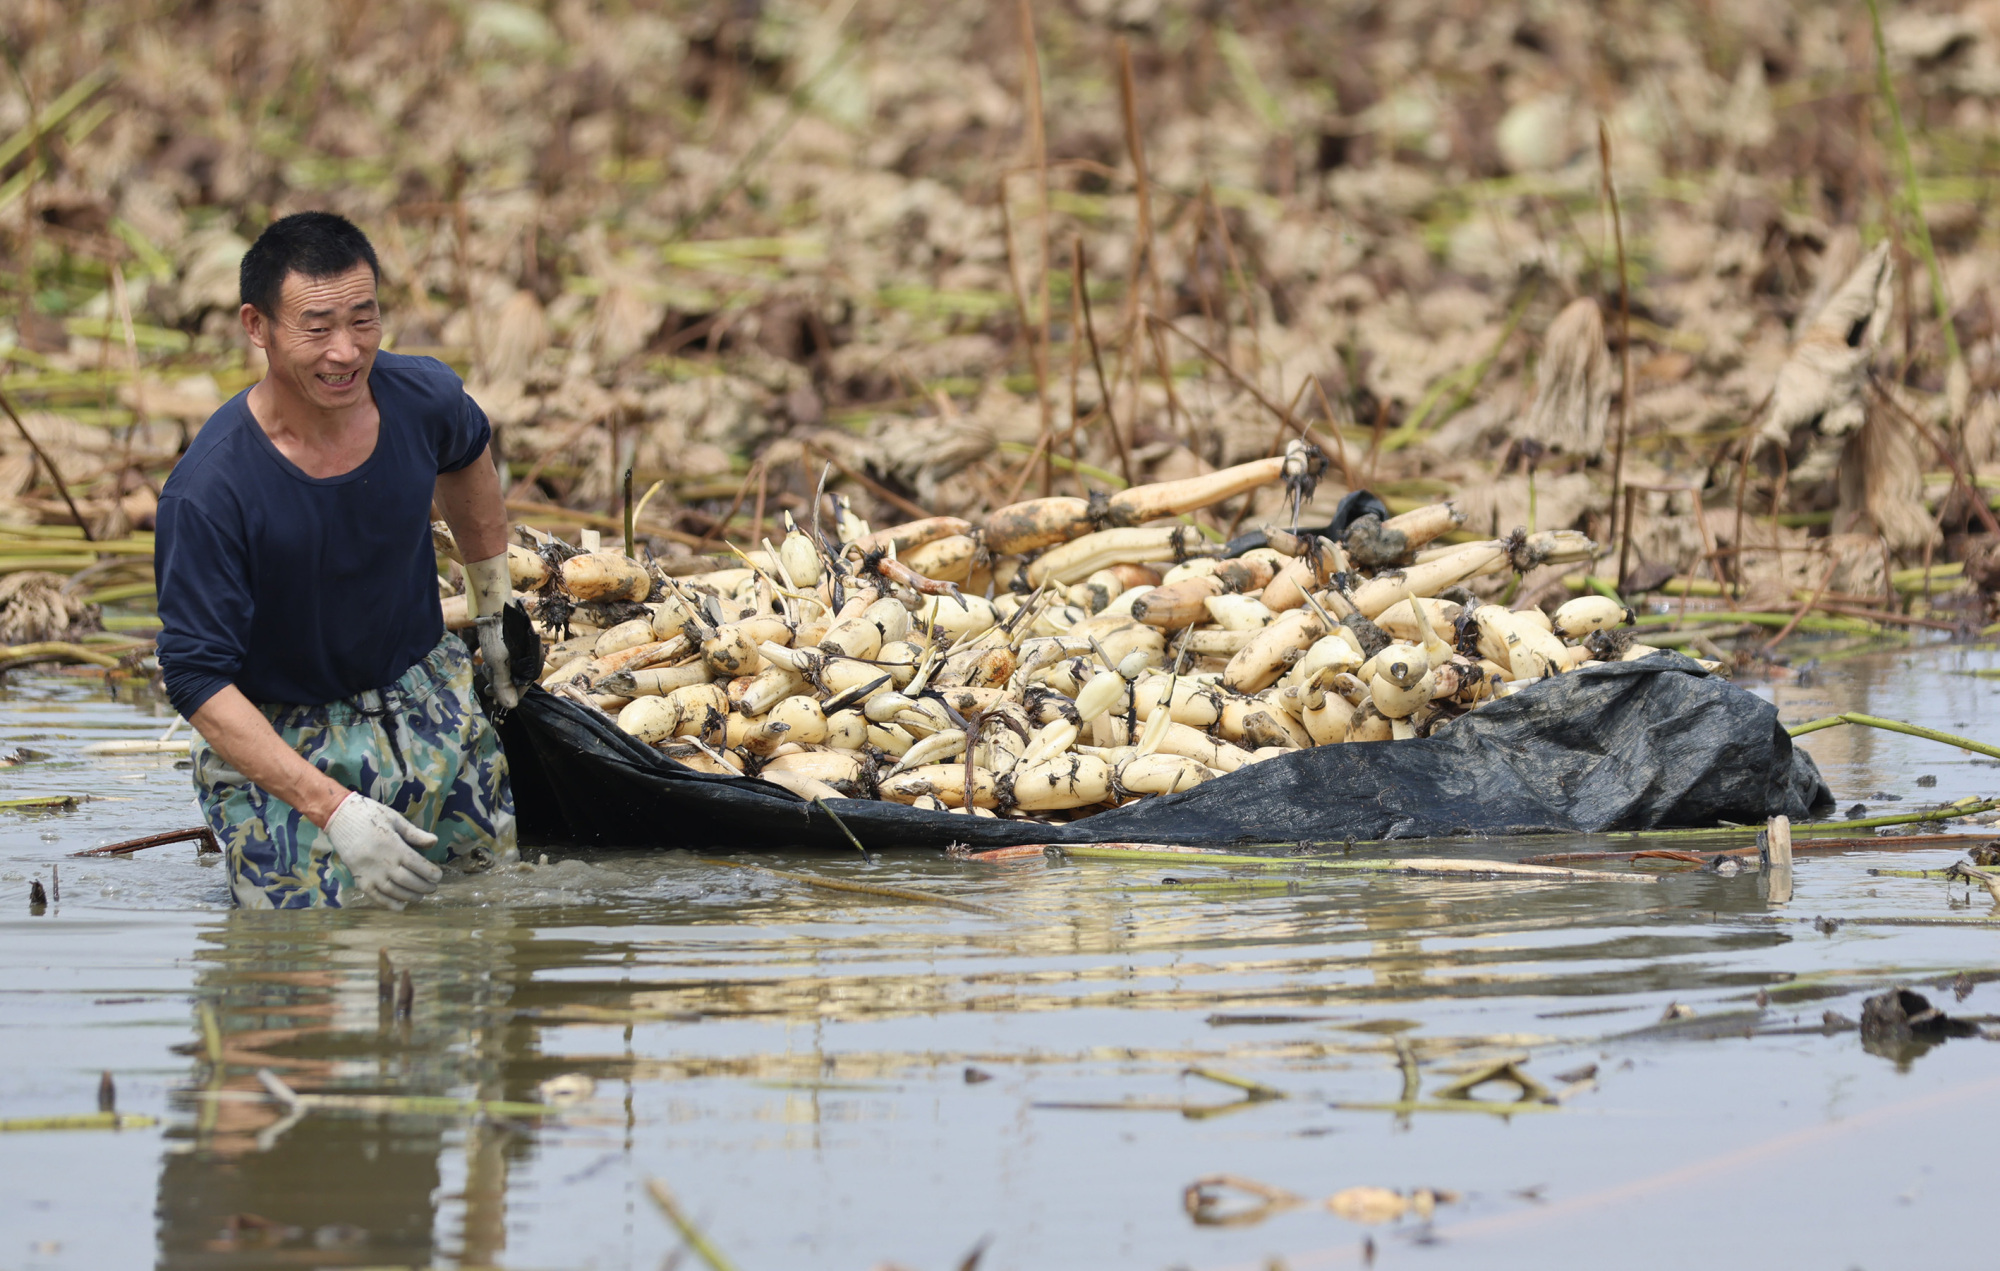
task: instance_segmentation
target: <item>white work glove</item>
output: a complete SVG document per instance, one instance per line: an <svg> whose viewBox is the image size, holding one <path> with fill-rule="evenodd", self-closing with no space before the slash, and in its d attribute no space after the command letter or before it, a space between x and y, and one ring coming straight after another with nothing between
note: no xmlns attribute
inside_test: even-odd
<svg viewBox="0 0 2000 1271"><path fill-rule="evenodd" d="M511 710L519 703L520 692L511 677L510 656L504 635L502 613L511 595L511 576L505 552L499 555L465 565L469 608L475 620L479 647L486 667L494 700L502 710Z"/></svg>
<svg viewBox="0 0 2000 1271"><path fill-rule="evenodd" d="M349 870L360 890L379 903L399 912L408 903L435 891L444 871L414 849L435 847L437 836L424 831L387 806L354 791L339 804L323 830L334 853Z"/></svg>

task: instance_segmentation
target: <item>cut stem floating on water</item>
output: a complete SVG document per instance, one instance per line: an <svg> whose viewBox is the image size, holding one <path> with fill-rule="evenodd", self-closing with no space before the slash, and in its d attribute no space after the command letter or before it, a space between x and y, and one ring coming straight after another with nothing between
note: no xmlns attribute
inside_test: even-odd
<svg viewBox="0 0 2000 1271"><path fill-rule="evenodd" d="M1795 738L1840 725L1852 725L1870 727L1940 742L1994 758L2000 758L2000 748L1965 737L1935 729L1857 712L1844 712L1789 727L1786 732Z"/></svg>
<svg viewBox="0 0 2000 1271"><path fill-rule="evenodd" d="M1078 859L1146 865L1170 865L1269 870L1291 869L1350 873L1394 873L1480 880L1571 881L1651 884L1659 881L1650 875L1578 870L1480 858L1415 857L1368 860L1339 859L1313 855L1263 856L1158 845L1118 845L1050 844L1049 850Z"/></svg>
<svg viewBox="0 0 2000 1271"><path fill-rule="evenodd" d="M703 858L700 863L708 865L753 872L825 890L861 895L866 895L958 909L991 917L1001 917L1000 911L977 903L908 888L879 884L863 883L715 858Z"/></svg>
<svg viewBox="0 0 2000 1271"><path fill-rule="evenodd" d="M562 1109L549 1105L516 1101L469 1099L441 1096L412 1096L369 1094L315 1093L295 1091L268 1069L258 1069L256 1076L270 1098L295 1111L332 1110L366 1114L459 1117L541 1117L559 1114Z"/></svg>
<svg viewBox="0 0 2000 1271"><path fill-rule="evenodd" d="M662 1180L650 1177L646 1182L647 1191L656 1206L675 1228L688 1248L712 1271L735 1271L734 1265L707 1237L684 1212L674 1194Z"/></svg>

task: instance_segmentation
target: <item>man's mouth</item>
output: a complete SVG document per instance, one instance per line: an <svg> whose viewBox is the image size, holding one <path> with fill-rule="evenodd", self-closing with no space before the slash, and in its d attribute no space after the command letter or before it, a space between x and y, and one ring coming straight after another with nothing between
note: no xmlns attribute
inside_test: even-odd
<svg viewBox="0 0 2000 1271"><path fill-rule="evenodd" d="M343 374L318 374L316 378L329 387L335 389L344 389L353 386L359 371L351 371Z"/></svg>

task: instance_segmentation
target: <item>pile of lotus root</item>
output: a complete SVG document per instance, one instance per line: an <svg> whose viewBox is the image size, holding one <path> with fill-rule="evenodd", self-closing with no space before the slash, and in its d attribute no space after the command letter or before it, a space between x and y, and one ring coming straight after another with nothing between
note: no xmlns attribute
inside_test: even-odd
<svg viewBox="0 0 2000 1271"><path fill-rule="evenodd" d="M1311 444L1293 441L1284 454L1195 478L1088 497L1046 497L1001 508L977 524L946 516L873 531L834 496L830 527L800 527L787 516L783 541L739 554L742 566L676 578L615 551L582 552L532 529L510 551L514 582L551 643L543 686L612 714L624 731L699 771L755 776L809 798L863 797L989 815L1064 820L1179 790L1304 747L1415 739L1546 676L1654 651L1632 641L1631 612L1605 596L1575 598L1553 613L1478 603L1464 585L1480 576L1591 559L1595 545L1569 529L1434 546L1464 520L1448 501L1394 516L1362 495L1323 533L1267 527L1224 545L1183 520L1197 510L1281 480L1301 507L1325 461Z"/></svg>

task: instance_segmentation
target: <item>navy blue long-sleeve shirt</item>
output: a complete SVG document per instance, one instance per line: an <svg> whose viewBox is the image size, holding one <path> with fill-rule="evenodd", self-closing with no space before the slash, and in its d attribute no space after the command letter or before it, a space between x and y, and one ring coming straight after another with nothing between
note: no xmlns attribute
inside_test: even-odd
<svg viewBox="0 0 2000 1271"><path fill-rule="evenodd" d="M482 455L491 434L488 420L454 373L440 361L378 353L368 380L381 418L376 448L357 469L328 479L309 476L278 452L239 393L209 419L164 485L157 515L155 565L162 625L157 647L166 688L177 711L189 718L219 689L233 683L254 703L320 704L390 685L434 648L443 630L429 520L437 475L463 468Z"/></svg>

